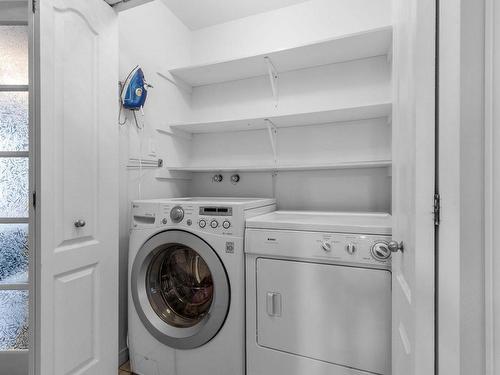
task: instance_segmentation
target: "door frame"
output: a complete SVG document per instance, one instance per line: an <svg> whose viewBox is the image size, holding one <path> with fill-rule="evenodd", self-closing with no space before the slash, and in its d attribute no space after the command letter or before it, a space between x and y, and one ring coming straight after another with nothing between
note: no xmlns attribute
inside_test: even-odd
<svg viewBox="0 0 500 375"><path fill-rule="evenodd" d="M438 77L439 103L438 112L439 132L438 143L439 185L441 196L441 222L439 228L437 278L437 372L441 375L450 375L476 373L485 374L485 346L484 249L485 242L484 229L485 214L484 165L484 35L485 0L438 0L439 18L439 73Z"/></svg>
<svg viewBox="0 0 500 375"><path fill-rule="evenodd" d="M486 375L496 375L500 370L500 321L497 317L500 313L500 256L495 253L495 246L500 240L500 234L494 229L500 226L500 200L496 197L500 196L500 163L498 159L500 147L500 131L494 127L500 125L500 115L495 106L500 98L500 26L500 6L493 0L486 0L485 39L485 305Z"/></svg>
<svg viewBox="0 0 500 375"><path fill-rule="evenodd" d="M40 146L40 134L39 130L40 124L40 76L39 72L40 62L40 45L39 32L40 28L37 8L39 0L28 0L29 12L28 21L30 37L30 50L29 54L30 74L30 103L29 112L30 134L30 192L30 208L33 212L30 216L30 256L30 277L32 277L30 296L30 341L29 364L29 375L34 375L38 373L40 363L40 359L37 355L37 349L41 340L40 336L39 307L38 296L40 295L39 270L41 266L41 258L38 251L40 240L40 210L36 210L36 192L40 190L40 181L39 172L41 167L39 154Z"/></svg>

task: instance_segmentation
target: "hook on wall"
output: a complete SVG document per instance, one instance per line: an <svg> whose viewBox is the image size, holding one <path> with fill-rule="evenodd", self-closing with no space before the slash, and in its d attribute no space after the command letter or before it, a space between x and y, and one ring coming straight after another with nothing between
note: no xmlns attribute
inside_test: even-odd
<svg viewBox="0 0 500 375"><path fill-rule="evenodd" d="M214 174L212 178L212 182L214 182L219 183L223 181L223 175L221 174Z"/></svg>
<svg viewBox="0 0 500 375"><path fill-rule="evenodd" d="M234 186L235 185L240 181L240 177L239 174L233 174L231 177L231 182Z"/></svg>

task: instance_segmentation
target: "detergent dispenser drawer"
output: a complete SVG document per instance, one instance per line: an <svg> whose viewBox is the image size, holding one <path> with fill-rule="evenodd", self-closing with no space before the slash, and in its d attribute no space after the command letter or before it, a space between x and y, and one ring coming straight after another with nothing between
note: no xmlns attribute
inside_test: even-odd
<svg viewBox="0 0 500 375"><path fill-rule="evenodd" d="M334 364L381 374L389 374L391 358L391 275L389 271L324 264L260 258L257 263L257 343L263 347Z"/></svg>

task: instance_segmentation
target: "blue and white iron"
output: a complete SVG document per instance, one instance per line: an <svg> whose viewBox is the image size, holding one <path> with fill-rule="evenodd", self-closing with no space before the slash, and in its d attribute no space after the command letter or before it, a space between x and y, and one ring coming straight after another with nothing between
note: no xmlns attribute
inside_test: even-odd
<svg viewBox="0 0 500 375"><path fill-rule="evenodd" d="M143 107L147 98L147 88L151 86L146 83L143 71L139 66L136 66L130 73L127 78L123 85L121 97L123 108L131 110L142 110Z"/></svg>

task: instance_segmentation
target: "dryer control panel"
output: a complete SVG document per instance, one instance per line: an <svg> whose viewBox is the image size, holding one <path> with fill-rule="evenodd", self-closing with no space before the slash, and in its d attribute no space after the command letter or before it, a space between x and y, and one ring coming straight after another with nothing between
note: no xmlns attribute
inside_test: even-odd
<svg viewBox="0 0 500 375"><path fill-rule="evenodd" d="M246 229L246 239L245 252L270 257L291 258L299 260L306 260L367 266L382 268L391 268L391 252L388 246L391 237L387 235L369 235L359 234L297 231Z"/></svg>

